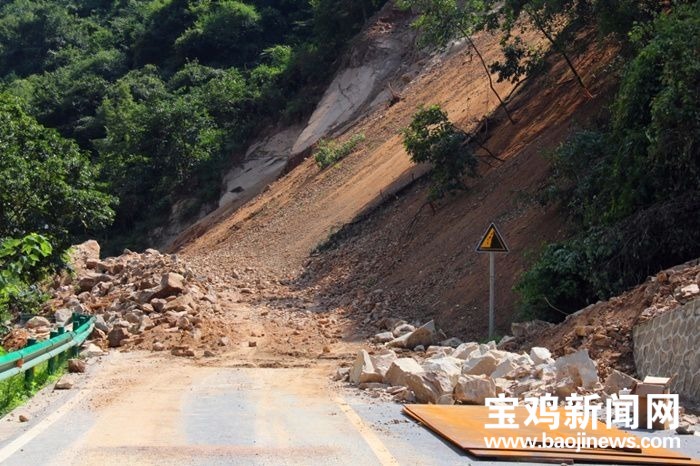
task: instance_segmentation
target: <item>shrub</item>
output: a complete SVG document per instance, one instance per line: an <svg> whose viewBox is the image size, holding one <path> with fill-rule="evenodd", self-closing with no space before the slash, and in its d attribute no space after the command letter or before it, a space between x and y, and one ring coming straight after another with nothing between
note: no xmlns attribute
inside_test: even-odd
<svg viewBox="0 0 700 466"><path fill-rule="evenodd" d="M337 141L327 140L322 140L317 144L316 151L314 155L315 160L318 166L323 169L329 167L353 152L359 144L365 140L365 135L360 133L353 136L347 141L343 143L338 143Z"/></svg>
<svg viewBox="0 0 700 466"><path fill-rule="evenodd" d="M437 104L426 108L421 107L415 115L409 127L403 130L404 146L414 163L432 163L432 185L430 193L431 200L442 198L449 192L466 189L462 178L466 175L476 177L477 161L469 144L469 135L456 127L449 120L447 114Z"/></svg>
<svg viewBox="0 0 700 466"><path fill-rule="evenodd" d="M32 233L22 238L8 238L0 242L0 320L4 321L10 316L23 312L33 312L44 302L45 296L35 283L46 278L55 266L55 262L52 258L53 249L47 238L36 233Z"/></svg>

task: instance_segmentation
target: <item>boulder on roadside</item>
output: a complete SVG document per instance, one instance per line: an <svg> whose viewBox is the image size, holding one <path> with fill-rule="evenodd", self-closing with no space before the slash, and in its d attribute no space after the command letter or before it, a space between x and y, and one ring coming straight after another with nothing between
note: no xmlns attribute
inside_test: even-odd
<svg viewBox="0 0 700 466"><path fill-rule="evenodd" d="M490 352L477 356L472 357L464 362L462 366L462 374L469 375L491 375L495 370L499 363L499 360Z"/></svg>
<svg viewBox="0 0 700 466"><path fill-rule="evenodd" d="M383 377L377 372L376 372L369 354L366 350L360 350L357 355L349 375L349 381L355 384L377 382L382 382Z"/></svg>
<svg viewBox="0 0 700 466"><path fill-rule="evenodd" d="M434 321L431 321L409 333L407 333L387 343L387 347L395 347L413 349L419 346L428 347L434 342L436 330Z"/></svg>
<svg viewBox="0 0 700 466"><path fill-rule="evenodd" d="M496 397L497 393L496 385L493 378L488 376L464 375L459 377L454 389L454 400L462 403L484 405L486 398L492 398Z"/></svg>
<svg viewBox="0 0 700 466"><path fill-rule="evenodd" d="M407 386L406 380L409 374L419 374L424 372L424 370L413 358L399 358L392 363L385 377L385 382L395 386L401 385L403 386Z"/></svg>
<svg viewBox="0 0 700 466"><path fill-rule="evenodd" d="M379 373L384 379L392 363L397 360L397 356L395 352L389 349L384 349L378 354L370 356L370 358L373 364L375 372Z"/></svg>
<svg viewBox="0 0 700 466"><path fill-rule="evenodd" d="M588 389L593 389L599 381L595 362L589 357L587 349L583 349L574 353L558 358L554 364L555 369L557 372L557 379L563 379L569 376L576 385Z"/></svg>
<svg viewBox="0 0 700 466"><path fill-rule="evenodd" d="M78 359L69 359L68 362L68 371L71 373L84 373L86 369L86 364L84 360Z"/></svg>
<svg viewBox="0 0 700 466"><path fill-rule="evenodd" d="M619 393L623 389L633 389L639 382L638 380L617 370L613 369L611 373L605 381L604 388L604 392L610 395Z"/></svg>
<svg viewBox="0 0 700 466"><path fill-rule="evenodd" d="M414 392L416 400L421 403L442 404L454 404L453 394L454 386L451 380L446 374L439 372L423 372L421 373L415 373L407 374L405 381L408 388Z"/></svg>
<svg viewBox="0 0 700 466"><path fill-rule="evenodd" d="M74 378L73 377L68 375L64 375L58 380L54 386L54 389L61 390L65 390L70 389L74 386L75 382Z"/></svg>

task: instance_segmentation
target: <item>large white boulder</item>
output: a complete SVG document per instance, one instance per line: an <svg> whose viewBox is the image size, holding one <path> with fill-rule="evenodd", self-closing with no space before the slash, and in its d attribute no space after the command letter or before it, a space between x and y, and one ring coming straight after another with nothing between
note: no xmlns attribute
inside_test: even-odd
<svg viewBox="0 0 700 466"><path fill-rule="evenodd" d="M383 379L386 375L393 362L397 360L397 356L395 352L389 349L383 349L379 354L370 356L370 358L374 367L374 371L379 374L380 374Z"/></svg>
<svg viewBox="0 0 700 466"><path fill-rule="evenodd" d="M417 401L421 403L442 404L454 404L453 393L454 385L451 379L446 374L439 372L423 372L425 373L409 374L406 378L407 387L414 392Z"/></svg>
<svg viewBox="0 0 700 466"><path fill-rule="evenodd" d="M360 350L357 355L349 375L349 381L355 384L377 382L381 382L383 378L378 372L376 372L370 356L366 350Z"/></svg>
<svg viewBox="0 0 700 466"><path fill-rule="evenodd" d="M392 363L386 374L384 381L394 386L402 385L403 386L407 386L406 380L409 374L420 374L424 373L424 369L412 358L399 358Z"/></svg>
<svg viewBox="0 0 700 466"><path fill-rule="evenodd" d="M471 375L491 375L494 371L500 362L501 361L490 352L488 353L472 357L464 362L462 366L462 374Z"/></svg>
<svg viewBox="0 0 700 466"><path fill-rule="evenodd" d="M455 401L467 404L475 404L484 405L486 398L492 398L496 397L496 385L493 378L487 376L461 375L455 385L453 397Z"/></svg>
<svg viewBox="0 0 700 466"><path fill-rule="evenodd" d="M584 349L562 357L555 361L554 366L557 373L557 379L560 380L570 377L573 382L577 386L589 389L595 388L599 381L598 377L597 368L595 362L589 357L587 349Z"/></svg>
<svg viewBox="0 0 700 466"><path fill-rule="evenodd" d="M421 365L425 372L434 373L439 373L443 374L449 378L453 384L456 383L461 373L461 360L455 358L449 357L434 358L428 359Z"/></svg>
<svg viewBox="0 0 700 466"><path fill-rule="evenodd" d="M473 352L479 350L479 344L475 342L470 342L466 343L463 343L460 345L453 351L452 356L460 359L465 360L471 356Z"/></svg>
<svg viewBox="0 0 700 466"><path fill-rule="evenodd" d="M535 365L546 364L552 363L553 361L551 353L547 348L539 347L533 347L530 352L529 355Z"/></svg>

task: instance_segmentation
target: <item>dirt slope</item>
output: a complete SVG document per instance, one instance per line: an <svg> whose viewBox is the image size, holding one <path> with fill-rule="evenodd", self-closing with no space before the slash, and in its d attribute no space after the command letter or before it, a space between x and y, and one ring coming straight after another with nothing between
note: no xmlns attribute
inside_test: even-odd
<svg viewBox="0 0 700 466"><path fill-rule="evenodd" d="M321 172L309 158L261 195L231 215L205 225L181 241L181 251L205 273L224 279L241 268L252 267L257 273L311 295L322 308L347 310L355 319L369 324L388 314L401 317L436 317L443 328L464 339L484 337L487 289L485 257L474 253L474 246L490 221L498 221L512 252L498 259L498 326L506 330L516 305L512 285L524 266L523 254L546 241L564 236L560 212L541 208L534 199L546 182L549 167L541 152L558 144L577 122L584 122L598 112L613 84L605 71L616 51L598 44L575 58L576 65L597 97L586 98L561 60L552 56L549 73L525 83L509 104L517 124L509 124L500 110L493 113L487 147L504 160L503 164L484 157L480 179L468 181L472 188L440 206L435 213L424 207L427 186L421 181L394 197L393 193L426 170L411 163L403 149L399 133L419 105L440 103L459 126L469 128L497 107L478 61L461 52L426 66L426 71L404 89L400 102L369 115L345 133L343 139L362 132L367 138L361 149L335 166ZM361 213L379 204L380 208L352 228L338 247L308 260L309 253ZM497 39L483 34L476 41L490 63L498 54ZM501 95L507 95L513 87L506 82L497 85ZM371 301L364 295L379 288Z"/></svg>

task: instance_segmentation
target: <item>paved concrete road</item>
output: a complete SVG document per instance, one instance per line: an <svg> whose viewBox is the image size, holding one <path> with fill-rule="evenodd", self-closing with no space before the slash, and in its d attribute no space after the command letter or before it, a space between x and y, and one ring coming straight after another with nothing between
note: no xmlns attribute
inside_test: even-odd
<svg viewBox="0 0 700 466"><path fill-rule="evenodd" d="M0 463L4 465L67 464L125 465L129 464L208 465L227 464L292 465L365 464L437 465L492 464L477 461L455 449L401 414L401 405L374 400L351 390L339 390L329 386L329 367L267 368L244 368L223 360L203 368L184 360L165 360L152 355L116 353L94 366L75 389L67 392L46 392L0 423ZM699 456L699 437L685 440L686 447ZM19 412L30 413L30 422L20 424L15 418Z"/></svg>

